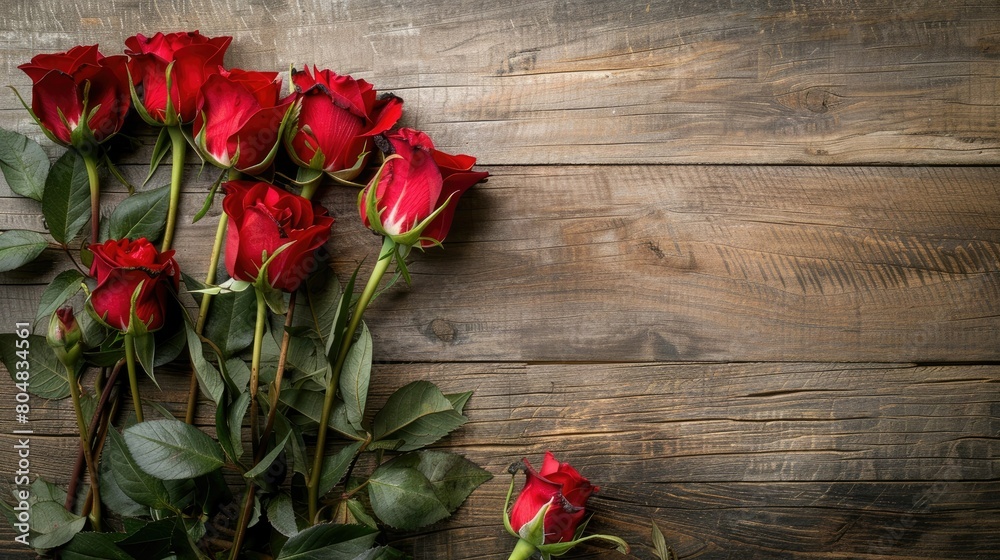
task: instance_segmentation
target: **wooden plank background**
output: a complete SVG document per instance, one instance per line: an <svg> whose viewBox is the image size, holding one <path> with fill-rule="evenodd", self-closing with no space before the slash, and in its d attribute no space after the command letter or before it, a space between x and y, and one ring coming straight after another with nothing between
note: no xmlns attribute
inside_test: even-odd
<svg viewBox="0 0 1000 560"><path fill-rule="evenodd" d="M626 536L636 558L651 559L649 521L655 519L682 558L985 558L1000 550L1000 178L1000 5L995 1L551 1L493 3L291 0L26 2L0 1L0 81L28 93L29 80L15 68L35 54L98 42L110 54L132 33L197 29L208 35L234 35L228 66L267 69L314 64L368 79L406 99L405 124L427 130L443 150L475 154L493 176L465 197L446 249L413 256L414 286L396 288L370 311L379 365L372 391L376 402L410 379L430 379L449 390L475 390L466 427L438 445L463 452L496 474L453 519L415 535L389 537L417 558L503 558L513 543L499 524L508 463L551 449L601 486L593 526ZM75 444L67 405L35 401L39 474L65 485ZM33 318L41 289L67 263L54 251L22 271L0 275L0 307L10 322ZM322 198L336 216L333 269L343 275L378 248L357 221L352 190L330 187ZM37 206L0 186L0 228L45 230ZM203 271L213 224L210 219L179 232L181 268ZM0 413L0 489L12 479L12 397ZM12 94L0 95L0 125L41 137ZM191 165L183 215L193 216L211 179ZM153 139L142 135L143 146L124 160L130 177L142 179ZM0 531L0 556L30 557L5 526ZM187 381L166 376L163 401L177 401ZM581 549L580 558L620 557L595 545ZM108 205L125 195L108 181ZM0 391L13 391L4 373Z"/></svg>

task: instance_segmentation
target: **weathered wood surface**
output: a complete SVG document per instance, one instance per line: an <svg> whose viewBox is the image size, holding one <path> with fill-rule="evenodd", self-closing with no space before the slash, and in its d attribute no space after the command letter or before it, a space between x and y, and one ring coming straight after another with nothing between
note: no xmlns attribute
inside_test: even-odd
<svg viewBox="0 0 1000 560"><path fill-rule="evenodd" d="M464 453L496 474L451 520L416 535L390 537L418 559L504 558L511 544L499 521L508 463L552 449L602 486L592 527L622 534L633 544L633 557L650 559L649 522L655 519L682 558L987 558L1000 548L1000 226L1000 61L1000 2L760 1L578 1L419 3L301 0L0 2L0 81L28 93L28 79L15 67L37 53L96 43L112 54L131 33L192 29L235 36L228 65L277 70L312 62L366 79L407 99L405 124L429 130L440 149L477 155L494 177L465 197L447 249L413 256L414 288L398 287L369 313L379 360L372 401L410 380L426 377L452 391L475 389L467 425L439 445ZM67 404L32 401L38 474L65 485L75 445ZM34 317L41 288L68 263L54 250L22 272L0 274L0 312L11 322ZM323 196L337 218L331 268L344 275L377 248L355 219L354 192L337 187ZM12 196L0 178L0 229L45 230L36 205ZM179 233L181 267L203 271L215 215ZM12 95L0 93L0 125L42 138ZM13 421L10 399L0 419L0 491L9 485ZM215 171L190 168L183 215L192 216ZM132 180L143 178L153 138L135 127L143 146L123 159ZM0 558L27 558L6 525L0 523ZM166 376L164 403L180 402L185 381ZM574 558L620 558L606 549L590 546ZM125 195L108 180L106 210ZM0 394L13 388L0 368Z"/></svg>
<svg viewBox="0 0 1000 560"><path fill-rule="evenodd" d="M119 52L123 39L137 32L199 28L205 33L234 35L230 65L279 70L314 63L364 77L408 100L408 123L429 131L443 149L475 153L486 164L545 163L958 163L993 164L1000 161L997 96L1000 48L1000 11L995 1L908 2L797 0L734 2L692 0L537 1L398 4L390 1L267 0L262 2L192 0L184 2L129 0L72 2L7 0L0 16L0 80L26 91L28 82L15 66L38 52L61 50L79 43L99 43L107 53ZM1 95L2 120L30 130L29 121L12 95Z"/></svg>
<svg viewBox="0 0 1000 560"><path fill-rule="evenodd" d="M639 364L547 365L479 363L473 364L382 365L376 368L371 400L378 405L397 387L417 379L430 379L447 391L476 390L466 409L471 421L439 446L463 453L496 474L449 523L396 541L419 558L499 558L511 544L497 521L508 483L505 467L524 456L537 460L546 449L556 449L604 488L595 501L596 525L624 535L634 546L633 558L649 558L649 519L661 524L681 557L802 557L856 558L868 555L900 557L976 558L1000 548L1000 462L1000 419L994 410L1000 395L1000 366L915 366L907 364ZM34 427L50 435L33 440L32 452L55 456L71 453L76 443L69 403L52 404ZM147 384L143 393L175 410L186 386L183 377L161 374L163 395ZM39 474L64 485L67 476L63 464L40 462ZM12 460L12 436L0 434L0 463ZM211 425L211 411L203 405L200 423ZM602 549L589 547L590 558Z"/></svg>
<svg viewBox="0 0 1000 560"><path fill-rule="evenodd" d="M445 249L413 255L413 288L398 287L370 313L381 359L402 361L525 360L533 361L770 360L969 362L1000 359L1000 173L992 167L836 167L678 166L554 167L490 167L494 177L462 198L457 223ZM322 198L338 218L331 248L333 269L345 279L365 257L370 268L379 241L359 224L354 189L330 186ZM17 317L33 317L42 286L70 263L54 250L36 264L0 277L0 302ZM179 263L188 272L205 270L216 224L213 218L179 230ZM23 199L0 199L0 227L45 230L35 202ZM215 171L198 176L191 171L182 224L199 209ZM105 198L110 207L125 194Z"/></svg>

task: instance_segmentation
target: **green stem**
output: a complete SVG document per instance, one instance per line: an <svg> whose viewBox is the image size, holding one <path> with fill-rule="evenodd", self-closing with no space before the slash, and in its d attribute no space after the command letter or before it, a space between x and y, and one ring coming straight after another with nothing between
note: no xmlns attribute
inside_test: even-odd
<svg viewBox="0 0 1000 560"><path fill-rule="evenodd" d="M290 336L287 329L291 326L295 304L295 292L292 292L285 324L286 329L283 337L277 372L270 397L270 406L266 423L260 439L261 443L254 456L254 468L258 465L266 453L267 442L273 429L282 379L287 359L287 354L290 341ZM234 537L231 558L236 560L239 555L253 508L256 489L255 481L251 479L248 484L244 503Z"/></svg>
<svg viewBox="0 0 1000 560"><path fill-rule="evenodd" d="M216 272L223 244L225 240L228 221L228 215L224 213L220 215L205 283L209 285L214 284L216 277ZM189 389L188 401L186 413L186 420L187 424L193 424L197 405L198 389L197 375L192 367ZM202 334L206 322L212 299L212 295L203 293L195 328L197 334Z"/></svg>
<svg viewBox="0 0 1000 560"><path fill-rule="evenodd" d="M134 335L127 333L124 336L124 343L127 369L130 383L132 397L136 415L137 422L143 422L142 408L138 386L136 362L136 355L134 339Z"/></svg>
<svg viewBox="0 0 1000 560"><path fill-rule="evenodd" d="M161 252L169 250L172 245L179 204L187 144L180 126L169 126L167 129L171 139L172 162L171 177L171 185L169 197L169 204L166 225Z"/></svg>
<svg viewBox="0 0 1000 560"><path fill-rule="evenodd" d="M223 245L226 239L228 220L228 215L224 212L220 215L206 278L205 284L210 285L214 284L216 280L216 273ZM199 388L196 374L192 365L186 416L187 424L193 424L197 405L198 392ZM196 334L202 335L213 296L209 294L203 294L195 328ZM233 181L241 179L241 173L234 168L229 170L229 180Z"/></svg>
<svg viewBox="0 0 1000 560"><path fill-rule="evenodd" d="M318 509L318 492L320 473L325 452L327 428L339 382L339 376L356 331L361 322L364 312L374 295L396 252L396 244L388 237L383 237L383 244L378 260L364 289L360 296L343 338L325 395L324 404L318 428L318 436L311 474L307 485L308 489L309 519L314 522Z"/></svg>
<svg viewBox="0 0 1000 560"><path fill-rule="evenodd" d="M79 387L73 367L66 367L71 397L79 429L81 443L91 483L92 502L91 519L94 530L98 532L102 531L101 524L101 506L99 492L99 484L96 466L92 452L90 434L85 421L81 405Z"/></svg>
<svg viewBox="0 0 1000 560"><path fill-rule="evenodd" d="M238 560L245 536L247 527L254 508L256 487L252 480L248 482L245 497L244 505L241 512L231 550L230 560Z"/></svg>
<svg viewBox="0 0 1000 560"><path fill-rule="evenodd" d="M302 184L301 197L311 200L322 181L325 176L321 171L316 177L307 180ZM316 172L306 168L299 168L297 180L301 181L305 176Z"/></svg>
<svg viewBox="0 0 1000 560"><path fill-rule="evenodd" d="M90 190L91 206L91 222L92 228L91 243L99 243L100 233L100 185L97 167L97 160L91 155L84 155L83 158L88 176Z"/></svg>
<svg viewBox="0 0 1000 560"><path fill-rule="evenodd" d="M251 370L249 385L251 400L250 405L250 416L251 440L254 454L256 457L260 433L258 417L258 402L257 397L259 381L259 374L264 333L267 316L267 305L262 291L255 288L257 304L257 309Z"/></svg>
<svg viewBox="0 0 1000 560"><path fill-rule="evenodd" d="M535 546L523 539L519 539L508 560L528 560L537 550Z"/></svg>

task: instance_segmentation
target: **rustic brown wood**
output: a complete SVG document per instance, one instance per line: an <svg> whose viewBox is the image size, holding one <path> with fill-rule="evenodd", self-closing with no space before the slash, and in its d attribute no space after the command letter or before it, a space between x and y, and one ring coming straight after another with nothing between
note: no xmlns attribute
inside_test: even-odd
<svg viewBox="0 0 1000 560"><path fill-rule="evenodd" d="M682 360L976 361L1000 359L1000 229L1000 176L994 168L675 166L570 167L493 167L491 181L472 190L461 202L459 217L445 248L412 256L413 288L398 287L370 312L382 360L570 360L627 361ZM331 250L334 270L344 278L378 247L378 241L359 224L354 189L330 186L322 197L337 217ZM33 318L42 285L70 264L56 251L34 264L0 277L0 299L15 317ZM178 260L186 271L204 271L216 227L214 218L180 229ZM41 229L36 203L22 199L3 199L0 224ZM199 179L192 170L182 223L189 223L215 173L207 170ZM125 195L106 196L107 208Z"/></svg>
<svg viewBox="0 0 1000 560"><path fill-rule="evenodd" d="M437 446L465 454L497 475L477 492L456 518L440 527L397 541L419 558L496 558L512 545L496 520L509 482L504 468L524 456L537 462L544 450L554 449L604 489L594 504L595 526L626 535L636 548L635 557L648 559L649 519L656 519L682 556L701 554L723 557L735 550L747 557L772 557L773 553L853 559L866 554L897 558L935 557L972 558L1000 547L998 456L1000 448L994 407L1000 395L1000 366L916 366L905 364L652 364L535 365L481 364L377 365L371 399L376 408L397 387L416 379L430 379L447 391L476 390L466 409L471 421ZM68 454L76 442L67 401L35 408L33 427L47 434L31 443L42 457ZM161 372L162 395L149 385L143 392L178 412L186 386L184 377ZM0 463L9 464L12 441L10 419L0 417ZM64 484L69 465L40 461L38 474ZM211 424L211 411L203 406L200 424Z"/></svg>
<svg viewBox="0 0 1000 560"><path fill-rule="evenodd" d="M632 558L651 559L650 522L655 519L681 558L893 559L990 558L1000 549L1000 180L1000 41L1000 2L790 0L734 2L616 0L417 3L308 0L58 1L0 2L0 81L28 94L28 79L15 67L37 54L95 42L112 55L130 34L191 29L235 36L229 66L276 70L313 63L368 80L407 99L403 124L429 131L440 149L476 155L494 177L465 196L446 248L412 256L413 288L398 285L369 311L378 361L371 401L383 403L392 389L414 379L431 379L448 391L476 390L467 410L472 421L437 446L463 453L495 474L451 520L413 535L389 534L388 539L420 560L505 558L513 543L499 522L509 463L551 449L601 486L592 528L618 534L633 544ZM78 444L68 403L32 399L33 471L65 487ZM353 190L329 187L322 198L337 217L330 267L343 278L377 250L377 241L358 224ZM49 250L38 262L0 277L0 314L11 322L34 318L41 288L69 264L65 255ZM216 171L190 165L186 176L178 259L199 277L205 267L218 209L200 224L188 225ZM0 229L46 230L36 204L15 197L0 178ZM141 182L152 147L152 133L132 121L126 129L141 145L116 152L131 180ZM0 92L0 126L43 138L11 93ZM162 372L163 394L148 385L143 392L178 413L185 399L186 377ZM11 486L13 413L0 413L0 492ZM0 523L0 558L29 558L5 523ZM107 180L103 208L109 213L125 192ZM622 558L604 547L587 547L573 558ZM11 394L11 381L0 366L0 394ZM207 405L198 421L213 433ZM53 158L62 150L42 140Z"/></svg>
<svg viewBox="0 0 1000 560"><path fill-rule="evenodd" d="M1000 15L996 2L911 2L904 6L871 0L837 5L820 0L730 3L695 1L510 2L485 5L474 1L404 5L387 1L270 0L260 3L196 0L181 5L135 0L64 2L46 1L14 4L0 16L0 29L7 33L0 45L0 83L14 85L26 93L28 81L15 67L38 52L64 50L77 44L99 43L107 53L119 52L125 38L137 32L199 28L205 33L235 36L229 65L277 70L314 63L365 78L407 99L407 123L429 131L443 149L476 154L487 164L620 163L997 163L1000 159L997 98ZM26 131L32 128L14 96L0 95L0 120Z"/></svg>

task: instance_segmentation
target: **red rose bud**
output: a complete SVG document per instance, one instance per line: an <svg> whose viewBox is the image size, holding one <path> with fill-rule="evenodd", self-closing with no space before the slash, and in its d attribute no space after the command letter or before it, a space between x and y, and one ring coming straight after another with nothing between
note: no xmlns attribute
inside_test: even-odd
<svg viewBox="0 0 1000 560"><path fill-rule="evenodd" d="M75 47L63 53L37 55L28 63L18 66L33 80L31 112L50 139L63 145L81 148L93 142L103 142L121 129L130 106L127 60L124 56L103 57L96 45Z"/></svg>
<svg viewBox="0 0 1000 560"><path fill-rule="evenodd" d="M126 54L130 57L129 70L134 81L141 86L141 100L137 93L135 101L142 117L152 124L165 124L170 125L192 122L196 116L199 91L209 77L220 72L226 50L231 42L231 37L208 38L196 31L165 34L157 33L149 39L141 34L126 39Z"/></svg>
<svg viewBox="0 0 1000 560"><path fill-rule="evenodd" d="M594 486L574 468L567 463L559 463L550 452L546 452L541 470L536 472L525 458L524 463L526 470L526 484L515 501L510 513L511 527L525 538L535 522L541 522L544 529L544 543L531 543L537 545L568 542L574 539L577 529L584 518L586 503L591 494L599 490ZM536 519L546 507L542 519Z"/></svg>
<svg viewBox="0 0 1000 560"><path fill-rule="evenodd" d="M296 89L297 119L287 132L285 139L286 149L298 166L327 172L338 178L349 180L357 176L363 167L365 154L372 149L372 137L388 130L397 122L402 113L402 100L393 96L379 99L373 86L364 80L356 80L349 76L340 76L328 70L319 71L314 67L311 74L308 68L303 71L293 71L291 76Z"/></svg>
<svg viewBox="0 0 1000 560"><path fill-rule="evenodd" d="M80 344L82 337L82 332L75 318L73 308L65 305L52 314L47 335L47 342L62 363L68 367L73 368L78 360L82 351Z"/></svg>
<svg viewBox="0 0 1000 560"><path fill-rule="evenodd" d="M232 181L222 184L225 195L222 208L229 217L225 254L227 271L233 279L252 282L256 280L264 263L274 255L267 268L267 283L277 289L290 292L295 290L316 266L314 253L329 239L333 222L326 209L302 197L280 189L268 183L248 181Z"/></svg>
<svg viewBox="0 0 1000 560"><path fill-rule="evenodd" d="M101 244L90 244L89 249L95 256L89 273L97 280L97 285L91 294L90 301L97 315L110 326L122 331L130 330L131 302L135 295L135 314L149 332L163 327L171 297L179 289L179 269L173 257L174 251L159 252L146 238L134 240L109 240Z"/></svg>
<svg viewBox="0 0 1000 560"><path fill-rule="evenodd" d="M423 248L442 243L451 227L459 197L472 186L488 177L488 173L471 171L476 158L466 155L450 155L435 149L431 140L425 133L405 128L384 136L387 142L379 142L384 151L399 157L389 157L381 170L363 192L359 200L359 209L364 225L383 235L389 236L398 243L411 246L419 243ZM377 179L378 183L374 193L370 193L372 185Z"/></svg>
<svg viewBox="0 0 1000 560"><path fill-rule="evenodd" d="M280 100L281 84L276 72L259 72L234 69L209 76L201 90L198 113L194 122L193 131L198 144L206 158L219 167L236 169L247 174L258 174L271 163L276 152L282 124L292 102L290 98L284 101Z"/></svg>

